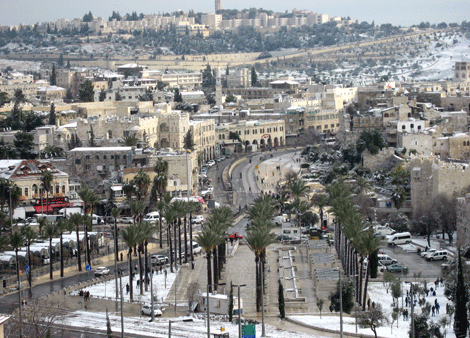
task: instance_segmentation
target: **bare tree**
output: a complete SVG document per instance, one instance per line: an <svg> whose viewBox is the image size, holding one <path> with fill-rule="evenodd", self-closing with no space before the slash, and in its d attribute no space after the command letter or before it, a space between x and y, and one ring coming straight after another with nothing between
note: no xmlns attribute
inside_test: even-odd
<svg viewBox="0 0 470 338"><path fill-rule="evenodd" d="M382 326L389 322L388 320L383 312L381 305L377 303L374 307L367 311L362 311L357 313L358 325L362 328L370 328L374 334L376 338L377 338L377 328Z"/></svg>
<svg viewBox="0 0 470 338"><path fill-rule="evenodd" d="M22 318L22 323L19 322L19 317L17 313L12 316L5 326L5 338L11 338L20 336L20 326L22 329L22 338L42 338L47 336L47 333L52 327L67 311L65 308L55 306L36 299L32 299L23 307Z"/></svg>
<svg viewBox="0 0 470 338"><path fill-rule="evenodd" d="M441 193L435 197L432 206L432 210L434 210L438 224L442 232L443 240L444 238L444 234L448 234L449 244L452 244L453 240L453 235L457 228L457 215L456 208L457 208L455 196L448 196Z"/></svg>
<svg viewBox="0 0 470 338"><path fill-rule="evenodd" d="M194 302L197 298L197 293L199 288L199 284L197 282L193 282L188 285L187 291L188 303L190 313L191 311L191 307Z"/></svg>

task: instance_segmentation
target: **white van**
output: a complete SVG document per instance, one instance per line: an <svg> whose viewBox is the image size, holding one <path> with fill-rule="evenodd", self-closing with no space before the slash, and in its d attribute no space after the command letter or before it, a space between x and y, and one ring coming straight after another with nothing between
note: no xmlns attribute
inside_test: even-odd
<svg viewBox="0 0 470 338"><path fill-rule="evenodd" d="M397 233L391 236L388 240L388 245L392 246L406 244L411 243L411 235L409 232L406 232L402 233Z"/></svg>
<svg viewBox="0 0 470 338"><path fill-rule="evenodd" d="M198 243L193 241L192 244L193 255L196 255L201 253L202 252L202 248L200 247ZM188 244L189 245L191 245L189 241Z"/></svg>
<svg viewBox="0 0 470 338"><path fill-rule="evenodd" d="M431 261L440 260L447 260L448 258L448 252L445 250L438 250L426 256L426 259Z"/></svg>
<svg viewBox="0 0 470 338"><path fill-rule="evenodd" d="M146 215L143 220L144 222L148 222L154 224L158 223L160 220L159 216L160 218L159 212L158 212L154 211L156 212L151 212Z"/></svg>
<svg viewBox="0 0 470 338"><path fill-rule="evenodd" d="M388 265L392 264L397 263L397 260L392 258L388 255L384 254L378 254L377 257L378 257L378 261L383 265Z"/></svg>

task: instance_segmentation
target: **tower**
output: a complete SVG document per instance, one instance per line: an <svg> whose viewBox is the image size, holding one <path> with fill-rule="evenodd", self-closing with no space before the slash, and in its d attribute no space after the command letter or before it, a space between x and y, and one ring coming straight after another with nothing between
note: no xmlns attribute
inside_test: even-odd
<svg viewBox="0 0 470 338"><path fill-rule="evenodd" d="M216 13L220 10L222 9L222 0L215 0L215 11Z"/></svg>
<svg viewBox="0 0 470 338"><path fill-rule="evenodd" d="M220 67L217 67L216 70L216 84L215 88L216 90L215 97L216 105L220 107L221 107L222 103L222 85L221 80Z"/></svg>

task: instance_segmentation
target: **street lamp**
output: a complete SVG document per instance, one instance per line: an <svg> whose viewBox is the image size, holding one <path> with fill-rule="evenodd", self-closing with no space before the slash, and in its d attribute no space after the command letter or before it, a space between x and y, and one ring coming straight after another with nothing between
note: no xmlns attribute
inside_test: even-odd
<svg viewBox="0 0 470 338"><path fill-rule="evenodd" d="M206 306L207 312L207 338L210 338L210 309L209 290L210 286L222 286L227 284L225 283L216 283L214 284L207 284L207 291L206 296L207 308Z"/></svg>
<svg viewBox="0 0 470 338"><path fill-rule="evenodd" d="M193 322L193 319L191 318L187 319L177 320L169 320L169 326L168 337L171 338L171 324L177 322Z"/></svg>
<svg viewBox="0 0 470 338"><path fill-rule="evenodd" d="M241 312L240 289L241 287L245 287L246 285L247 284L243 284L239 285L232 285L232 287L237 287L238 289L238 324L239 338L241 338L242 337L241 332Z"/></svg>
<svg viewBox="0 0 470 338"><path fill-rule="evenodd" d="M120 268L116 271L118 273L120 281L120 286L121 298L120 302L121 308L121 338L124 338L124 329L123 310L123 297L122 278L122 274L124 270Z"/></svg>

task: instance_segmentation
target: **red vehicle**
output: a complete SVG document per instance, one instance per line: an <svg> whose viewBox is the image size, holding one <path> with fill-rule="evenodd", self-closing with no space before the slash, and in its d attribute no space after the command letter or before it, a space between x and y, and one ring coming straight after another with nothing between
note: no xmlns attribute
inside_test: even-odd
<svg viewBox="0 0 470 338"><path fill-rule="evenodd" d="M239 239L243 239L243 235L240 235L239 233L235 233L233 234L228 236L228 239L233 239L237 240Z"/></svg>

